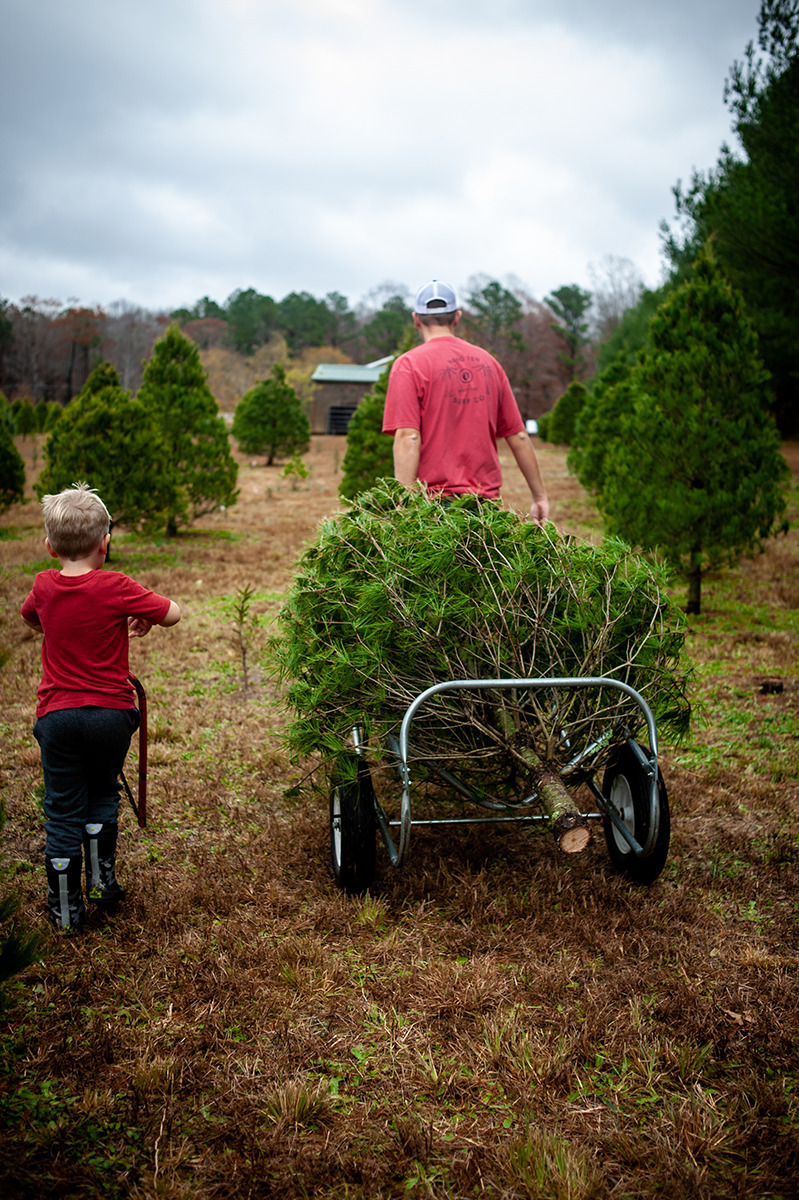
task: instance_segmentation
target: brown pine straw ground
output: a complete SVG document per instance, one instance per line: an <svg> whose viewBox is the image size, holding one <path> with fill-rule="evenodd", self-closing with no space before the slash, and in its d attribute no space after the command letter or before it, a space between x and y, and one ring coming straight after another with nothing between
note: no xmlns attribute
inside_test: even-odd
<svg viewBox="0 0 799 1200"><path fill-rule="evenodd" d="M328 820L324 796L284 794L309 764L290 765L279 740L285 714L258 657L266 626L249 628L249 687L245 690L230 603L245 584L258 589L254 607L263 622L275 613L304 543L334 508L344 440L317 437L307 457L313 475L295 490L273 469L242 462L240 503L169 543L114 535L114 565L180 602L184 620L132 644L132 665L147 687L150 711L150 822L142 832L125 806L119 868L130 898L116 918L94 918L80 939L55 938L45 921L38 751L30 733L39 671L39 641L26 635L17 610L45 556L37 504L20 505L2 518L2 686L3 890L19 895L25 920L46 934L42 960L7 985L0 1020L0 1193L10 1197L529 1197L544 1200L637 1197L793 1197L799 1195L799 998L797 986L799 687L796 492L790 535L771 541L765 554L706 581L703 616L691 620L690 650L698 668L694 733L686 747L665 747L663 765L672 804L673 846L665 872L651 889L635 888L612 873L600 830L583 856L562 858L550 837L505 829L414 833L409 863L397 873L380 845L373 893L353 901L336 892L328 870ZM598 533L593 506L565 469L565 451L542 446L540 453L558 524L586 536ZM523 499L508 462L508 503ZM782 692L761 692L763 681L782 682ZM32 469L34 442L21 442ZM796 444L785 452L799 471Z"/></svg>

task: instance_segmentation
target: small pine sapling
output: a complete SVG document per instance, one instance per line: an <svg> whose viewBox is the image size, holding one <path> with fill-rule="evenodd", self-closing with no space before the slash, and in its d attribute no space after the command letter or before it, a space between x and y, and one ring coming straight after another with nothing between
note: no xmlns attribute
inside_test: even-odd
<svg viewBox="0 0 799 1200"><path fill-rule="evenodd" d="M307 480L312 472L299 455L295 453L280 473L280 477L284 479L290 480L291 490L295 491L300 480Z"/></svg>
<svg viewBox="0 0 799 1200"><path fill-rule="evenodd" d="M260 648L260 640L258 636L261 632L264 618L252 609L257 596L257 589L248 582L237 591L227 607L233 623L234 631L234 641L240 656L242 672L243 689L246 693L250 687L250 659L252 652Z"/></svg>
<svg viewBox="0 0 799 1200"><path fill-rule="evenodd" d="M539 439L546 442L549 441L549 427L552 414L552 409L540 415L537 419L537 435Z"/></svg>

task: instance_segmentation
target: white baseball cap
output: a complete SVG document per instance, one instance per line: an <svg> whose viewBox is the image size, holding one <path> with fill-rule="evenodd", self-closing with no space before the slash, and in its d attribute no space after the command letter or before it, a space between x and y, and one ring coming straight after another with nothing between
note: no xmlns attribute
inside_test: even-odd
<svg viewBox="0 0 799 1200"><path fill-rule="evenodd" d="M434 279L418 289L415 300L415 312L419 314L456 312L458 308L455 290L448 284ZM431 305L434 300L440 303Z"/></svg>

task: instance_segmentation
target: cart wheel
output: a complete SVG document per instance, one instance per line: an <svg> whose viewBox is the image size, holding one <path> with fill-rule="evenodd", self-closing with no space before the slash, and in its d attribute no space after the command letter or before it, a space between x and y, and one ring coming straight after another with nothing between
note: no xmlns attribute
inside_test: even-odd
<svg viewBox="0 0 799 1200"><path fill-rule="evenodd" d="M649 826L650 782L644 769L629 746L624 744L614 748L603 779L603 794L619 811L622 821L641 845L646 841ZM633 881L644 884L652 883L661 873L667 859L670 837L670 819L667 793L662 775L658 769L659 828L657 840L650 854L645 857L636 856L607 817L603 821L607 848L614 867Z"/></svg>
<svg viewBox="0 0 799 1200"><path fill-rule="evenodd" d="M366 891L374 879L376 854L375 849L376 831L375 796L368 765L356 754L347 754L338 759L332 771L330 799L330 841L332 870L337 884L349 895L358 895Z"/></svg>

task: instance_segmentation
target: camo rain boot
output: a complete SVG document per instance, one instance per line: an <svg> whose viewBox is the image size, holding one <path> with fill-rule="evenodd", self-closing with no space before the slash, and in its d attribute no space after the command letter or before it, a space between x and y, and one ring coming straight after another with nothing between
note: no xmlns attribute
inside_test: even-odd
<svg viewBox="0 0 799 1200"><path fill-rule="evenodd" d="M115 863L118 827L116 823L90 823L85 826L84 839L84 849L86 872L87 898L90 902L106 907L112 907L125 898L125 890L117 881L115 875Z"/></svg>
<svg viewBox="0 0 799 1200"><path fill-rule="evenodd" d="M86 919L86 911L81 886L81 875L82 863L80 855L70 858L45 857L48 888L48 912L51 923L55 929L67 933L75 933L80 929Z"/></svg>

